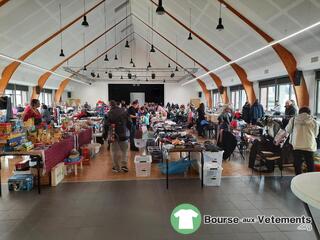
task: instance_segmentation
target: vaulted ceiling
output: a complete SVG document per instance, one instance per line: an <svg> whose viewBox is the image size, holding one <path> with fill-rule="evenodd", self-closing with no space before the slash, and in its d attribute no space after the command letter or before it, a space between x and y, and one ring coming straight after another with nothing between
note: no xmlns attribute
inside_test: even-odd
<svg viewBox="0 0 320 240"><path fill-rule="evenodd" d="M131 67L129 63L132 54L137 68L146 68L149 58L153 68L165 69L169 63L168 56L172 58L171 65L175 68L176 48L164 39L169 40L187 53L191 58L177 50L177 62L185 68L198 70L196 76L206 72L199 65L194 63L193 58L210 70L227 63L222 58L200 40L194 36L192 41L187 41L188 31L167 15L160 16L155 13L156 5L149 0L107 0L87 15L89 27L81 26L82 18L62 32L63 42L63 47L66 57L79 50L84 44L83 37L87 43L94 39L105 31L105 16L104 7L106 7L107 28L111 28L116 23L129 16L117 26L116 31L113 29L86 48L84 55L82 50L54 72L67 76L71 75L63 67L68 67L75 71L81 68L116 43L130 34L128 38L131 48L125 48L125 40L108 52L109 62L103 61L103 56L89 66L88 70L101 68L101 78L107 82L109 78L104 73L104 68ZM54 33L59 30L59 2L62 6L62 27L78 17L84 12L84 0L11 0L5 2L0 8L0 53L14 58L18 58ZM222 7L222 14L224 30L219 32L215 29L219 15L219 0L164 0L163 4L165 9L184 24L189 26L191 8L191 29L200 35L211 44L233 60L245 55L267 44L265 40L227 8ZM319 21L320 0L226 0L226 2L236 9L273 38L277 40L295 32ZM249 80L270 76L265 72L275 66L276 71L269 74L285 74L285 69L276 53L271 48L238 63L247 72ZM282 43L296 58L299 66L304 65L303 61L310 61L306 56L319 56L320 36L320 26ZM60 50L60 34L30 55L25 61L44 68L50 69L64 60L59 56ZM15 72L10 81L36 85L39 78L44 72L22 65ZM221 78L224 85L233 85L241 82L232 68L228 67L216 73ZM51 75L45 86L52 87L57 87L64 78ZM180 70L173 79L179 81L189 77L187 71ZM85 0L86 10L98 4L102 0ZM208 89L217 87L210 77L203 77ZM0 58L0 73L12 61ZM156 75L161 76L158 80L166 78L170 80L170 72L160 73L155 70ZM152 42L158 50L154 53L149 53L150 47L147 41ZM114 78L120 80L121 71L113 70ZM150 72L137 73L142 81ZM152 41L152 31L146 25L153 27L158 33L154 32ZM120 60L113 60L116 52ZM86 75L90 76L90 71L87 71Z"/></svg>

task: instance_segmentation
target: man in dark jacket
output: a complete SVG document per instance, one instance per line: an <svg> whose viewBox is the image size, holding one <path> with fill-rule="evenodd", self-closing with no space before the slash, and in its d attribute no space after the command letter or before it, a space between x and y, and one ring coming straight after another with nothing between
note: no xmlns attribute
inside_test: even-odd
<svg viewBox="0 0 320 240"><path fill-rule="evenodd" d="M249 102L246 102L242 108L242 118L246 123L250 123L250 106Z"/></svg>
<svg viewBox="0 0 320 240"><path fill-rule="evenodd" d="M284 116L282 123L284 129L287 125L289 121L292 117L296 116L296 112L297 113L296 109L291 100L287 100L285 103L285 118Z"/></svg>
<svg viewBox="0 0 320 240"><path fill-rule="evenodd" d="M109 129L109 140L111 143L110 148L111 156L113 163L112 172L128 172L127 164L128 160L128 145L130 120L127 113L124 109L120 108L115 101L110 101L110 106L111 108L107 116L107 125Z"/></svg>
<svg viewBox="0 0 320 240"><path fill-rule="evenodd" d="M260 101L256 100L255 101L251 107L250 111L250 115L251 123L255 125L257 123L258 119L262 118L264 115L264 111L263 106L258 102Z"/></svg>

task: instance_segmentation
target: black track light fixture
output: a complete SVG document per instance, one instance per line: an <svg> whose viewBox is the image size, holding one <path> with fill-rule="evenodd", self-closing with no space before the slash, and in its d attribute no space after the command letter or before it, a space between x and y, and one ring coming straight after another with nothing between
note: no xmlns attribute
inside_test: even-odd
<svg viewBox="0 0 320 240"><path fill-rule="evenodd" d="M105 61L109 61L108 56L106 53L104 60Z"/></svg>
<svg viewBox="0 0 320 240"><path fill-rule="evenodd" d="M187 39L190 40L192 40L191 27L191 7L190 10L190 31Z"/></svg>
<svg viewBox="0 0 320 240"><path fill-rule="evenodd" d="M97 78L100 78L99 72L97 75Z"/></svg>
<svg viewBox="0 0 320 240"><path fill-rule="evenodd" d="M175 75L174 72L172 72L170 76L172 79Z"/></svg>
<svg viewBox="0 0 320 240"><path fill-rule="evenodd" d="M111 72L109 72L108 75L109 78L111 79L113 76Z"/></svg>
<svg viewBox="0 0 320 240"><path fill-rule="evenodd" d="M65 55L63 51L63 49L61 49L59 57L60 56L61 57L65 57Z"/></svg>
<svg viewBox="0 0 320 240"><path fill-rule="evenodd" d="M88 23L86 15L83 16L83 20L81 24L82 26L87 27L89 26L89 23ZM85 15L85 0L84 1L84 13Z"/></svg>
<svg viewBox="0 0 320 240"><path fill-rule="evenodd" d="M151 68L152 67L150 61L149 62L147 68Z"/></svg>
<svg viewBox="0 0 320 240"><path fill-rule="evenodd" d="M152 79L155 79L156 75L155 73L152 73L151 76Z"/></svg>
<svg viewBox="0 0 320 240"><path fill-rule="evenodd" d="M167 82L165 81L167 80L163 80L163 83Z"/></svg>
<svg viewBox="0 0 320 240"><path fill-rule="evenodd" d="M108 71L106 69L105 74L108 74Z"/></svg>
<svg viewBox="0 0 320 240"><path fill-rule="evenodd" d="M158 2L158 6L156 10L156 13L159 15L163 15L165 12L165 10L162 4L162 0L159 0Z"/></svg>
<svg viewBox="0 0 320 240"><path fill-rule="evenodd" d="M171 68L170 62L168 65L168 68Z"/></svg>
<svg viewBox="0 0 320 240"><path fill-rule="evenodd" d="M154 53L155 51L153 43L151 46L150 52Z"/></svg>
<svg viewBox="0 0 320 240"><path fill-rule="evenodd" d="M131 79L132 77L132 75L129 71L128 75L128 79Z"/></svg>
<svg viewBox="0 0 320 240"><path fill-rule="evenodd" d="M219 17L218 24L216 28L216 30L221 31L225 28L224 27L222 23L221 11L221 7L222 5L220 2L220 12Z"/></svg>
<svg viewBox="0 0 320 240"><path fill-rule="evenodd" d="M176 65L175 71L178 72L179 70L177 66Z"/></svg>
<svg viewBox="0 0 320 240"><path fill-rule="evenodd" d="M83 70L83 71L87 71L87 69L86 65L84 65Z"/></svg>
<svg viewBox="0 0 320 240"><path fill-rule="evenodd" d="M133 61L133 67L136 67L135 63Z"/></svg>
<svg viewBox="0 0 320 240"><path fill-rule="evenodd" d="M131 57L130 64L134 64L133 59Z"/></svg>
<svg viewBox="0 0 320 240"><path fill-rule="evenodd" d="M59 56L61 57L65 57L65 55L63 49L63 40L62 31L60 34L60 44L61 48ZM60 15L59 13L60 25L60 31L62 28L62 13L61 4L59 4L59 11Z"/></svg>
<svg viewBox="0 0 320 240"><path fill-rule="evenodd" d="M81 24L81 25L87 27L89 26L89 23L88 23L86 15L83 16L83 20Z"/></svg>
<svg viewBox="0 0 320 240"><path fill-rule="evenodd" d="M121 75L120 79L123 79L123 76Z"/></svg>
<svg viewBox="0 0 320 240"><path fill-rule="evenodd" d="M146 80L147 83L149 81L147 77Z"/></svg>
<svg viewBox="0 0 320 240"><path fill-rule="evenodd" d="M91 75L93 78L96 76L94 72L92 70Z"/></svg>
<svg viewBox="0 0 320 240"><path fill-rule="evenodd" d="M115 54L114 60L118 60L117 54Z"/></svg>
<svg viewBox="0 0 320 240"><path fill-rule="evenodd" d="M125 46L126 48L130 48L129 43L129 41L127 39L126 42Z"/></svg>

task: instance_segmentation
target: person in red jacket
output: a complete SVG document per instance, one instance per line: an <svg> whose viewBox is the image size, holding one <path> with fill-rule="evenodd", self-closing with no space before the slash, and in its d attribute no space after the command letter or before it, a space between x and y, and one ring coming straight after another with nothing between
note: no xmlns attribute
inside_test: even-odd
<svg viewBox="0 0 320 240"><path fill-rule="evenodd" d="M32 99L30 105L26 107L23 116L23 121L27 121L31 118L34 118L34 123L35 125L39 125L41 122L42 116L38 109L40 107L40 103L38 99Z"/></svg>

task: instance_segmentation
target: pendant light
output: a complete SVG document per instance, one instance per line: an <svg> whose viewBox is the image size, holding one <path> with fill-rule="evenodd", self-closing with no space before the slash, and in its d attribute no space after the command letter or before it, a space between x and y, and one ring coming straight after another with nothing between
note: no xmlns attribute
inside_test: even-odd
<svg viewBox="0 0 320 240"><path fill-rule="evenodd" d="M149 62L147 68L151 68L152 67L150 61Z"/></svg>
<svg viewBox="0 0 320 240"><path fill-rule="evenodd" d="M132 58L131 57L130 64L133 64L134 63Z"/></svg>
<svg viewBox="0 0 320 240"><path fill-rule="evenodd" d="M162 4L162 0L159 0L158 2L158 6L156 10L156 13L159 15L163 15L165 12L165 10Z"/></svg>
<svg viewBox="0 0 320 240"><path fill-rule="evenodd" d="M84 47L83 56L83 62L84 68L83 66L83 71L87 71L86 60L86 56L85 52L86 48ZM83 45L85 46L85 31L83 34Z"/></svg>
<svg viewBox="0 0 320 240"><path fill-rule="evenodd" d="M192 40L191 27L191 7L190 10L190 30L188 38L188 40Z"/></svg>
<svg viewBox="0 0 320 240"><path fill-rule="evenodd" d="M170 62L168 65L168 68L171 68Z"/></svg>
<svg viewBox="0 0 320 240"><path fill-rule="evenodd" d="M121 74L121 79L123 79L123 76Z"/></svg>
<svg viewBox="0 0 320 240"><path fill-rule="evenodd" d="M225 28L224 27L222 23L221 11L221 7L222 5L220 2L220 12L219 17L218 24L216 28L216 30L221 31Z"/></svg>
<svg viewBox="0 0 320 240"><path fill-rule="evenodd" d="M62 46L62 32L61 30L60 37L60 44L61 48L59 57L60 56L61 57L65 57L65 56ZM62 28L62 15L61 11L62 12L61 8L61 4L59 4L59 11L60 15L59 13L60 21L60 31Z"/></svg>
<svg viewBox="0 0 320 240"><path fill-rule="evenodd" d="M89 26L89 24L86 17L85 12L85 0L84 1L84 13L83 20L81 24L82 26L87 27Z"/></svg>
<svg viewBox="0 0 320 240"><path fill-rule="evenodd" d="M115 55L114 60L118 60L117 52L117 48L115 45ZM116 20L115 22L115 40L114 44L116 45L116 38L117 40L116 33L117 33L116 28Z"/></svg>
<svg viewBox="0 0 320 240"><path fill-rule="evenodd" d="M133 67L136 67L135 63L133 63Z"/></svg>
<svg viewBox="0 0 320 240"><path fill-rule="evenodd" d="M126 48L130 48L128 39L126 39L126 43L125 46ZM128 36L127 31L128 27L127 20L128 18L126 18L126 32L126 36ZM127 17L127 9L128 3L126 6L126 17Z"/></svg>
<svg viewBox="0 0 320 240"><path fill-rule="evenodd" d="M97 78L100 78L99 72L97 75Z"/></svg>
<svg viewBox="0 0 320 240"><path fill-rule="evenodd" d="M150 52L154 53L155 51L153 43L153 7L152 9L153 5L151 2L151 24L152 28L151 33L151 44L152 42Z"/></svg>
<svg viewBox="0 0 320 240"><path fill-rule="evenodd" d="M178 60L177 46L177 34L176 37L176 49L175 47L176 55L176 62L175 60L176 64L175 70L176 72L179 71L177 64Z"/></svg>
<svg viewBox="0 0 320 240"><path fill-rule="evenodd" d="M99 69L99 49L97 49L97 56L96 60L97 58L96 63L96 69L97 73L96 77L99 78L100 78L99 71L98 73Z"/></svg>
<svg viewBox="0 0 320 240"><path fill-rule="evenodd" d="M169 49L168 54L169 58L167 59L169 59L168 68L171 68L170 59L170 51Z"/></svg>
<svg viewBox="0 0 320 240"><path fill-rule="evenodd" d="M107 21L106 6L106 2L104 2L104 18L105 32L107 32ZM104 61L109 61L107 53L107 34L104 34L105 42L105 49L106 53L105 56Z"/></svg>

